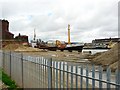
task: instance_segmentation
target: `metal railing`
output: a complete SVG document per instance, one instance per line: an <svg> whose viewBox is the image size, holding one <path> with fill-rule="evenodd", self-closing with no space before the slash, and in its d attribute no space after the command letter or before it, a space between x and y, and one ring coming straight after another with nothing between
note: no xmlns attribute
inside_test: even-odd
<svg viewBox="0 0 120 90"><path fill-rule="evenodd" d="M120 71L119 73L117 69L116 72L111 72L111 71L109 67L107 67L106 71L103 71L103 68L100 66L88 65L84 66L84 65L75 64L68 62L62 62L55 60L50 59L43 57L39 57L23 55L24 54L13 52L6 52L0 51L0 63L2 63L2 65L1 65L3 69L20 87L25 88L72 88L70 89L74 88L78 89L79 87L81 90L84 88L88 89L89 88L93 89L98 88L101 90L102 88L120 90L120 83L119 79L120 77Z"/></svg>

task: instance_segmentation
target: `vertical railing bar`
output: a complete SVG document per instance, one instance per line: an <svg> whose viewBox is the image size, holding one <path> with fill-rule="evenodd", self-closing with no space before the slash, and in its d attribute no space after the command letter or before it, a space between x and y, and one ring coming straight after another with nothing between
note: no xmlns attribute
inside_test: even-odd
<svg viewBox="0 0 120 90"><path fill-rule="evenodd" d="M40 57L40 85L42 89L42 65L41 67L42 61L42 57Z"/></svg>
<svg viewBox="0 0 120 90"><path fill-rule="evenodd" d="M44 58L42 58L42 88L44 88L44 77L43 79L44 75L44 70L43 72L44 68L44 64L43 66L44 62Z"/></svg>
<svg viewBox="0 0 120 90"><path fill-rule="evenodd" d="M42 56L41 63L41 85L42 87L40 88L43 88L43 64L42 66L43 62L43 58Z"/></svg>
<svg viewBox="0 0 120 90"><path fill-rule="evenodd" d="M31 69L29 64L28 63L29 70L29 74L27 75L31 74L31 78L32 80L31 84L31 88L35 87L34 86L34 84L33 81L34 82L33 74L34 74L33 69L34 71L34 67L32 68ZM33 58L31 57L32 62L33 62ZM33 73L31 73L30 72L30 68L31 70ZM32 84L33 83L33 85Z"/></svg>
<svg viewBox="0 0 120 90"><path fill-rule="evenodd" d="M46 85L45 88L48 88L46 86L48 86L47 81L47 60L45 58L45 66L46 64L45 69L45 85Z"/></svg>
<svg viewBox="0 0 120 90"><path fill-rule="evenodd" d="M44 75L44 64L43 66L44 62L44 58L42 58L42 88L44 88L44 77L43 79Z"/></svg>
<svg viewBox="0 0 120 90"><path fill-rule="evenodd" d="M31 74L33 82L32 82L31 81L32 86L30 87L34 88L34 83L32 83L36 81L35 80L33 75L36 73L34 73L34 69L36 67L34 67L32 68L31 68L33 73L31 73ZM30 59L34 62L35 61L33 57L30 57L33 59ZM29 69L30 67L30 65L28 63ZM28 70L30 71L30 69Z"/></svg>
<svg viewBox="0 0 120 90"><path fill-rule="evenodd" d="M81 69L80 75L81 73L80 82L80 89L82 90L83 83L82 85L83 81L83 76L82 78L83 72L83 64L80 69Z"/></svg>
<svg viewBox="0 0 120 90"><path fill-rule="evenodd" d="M3 71L5 67L5 52L3 50L3 61L2 59L3 63Z"/></svg>
<svg viewBox="0 0 120 90"><path fill-rule="evenodd" d="M73 73L72 75L73 71L73 66L71 66L71 90L73 90Z"/></svg>
<svg viewBox="0 0 120 90"><path fill-rule="evenodd" d="M109 67L107 67L107 69L106 76L107 74L106 78L107 76L107 81L110 82L111 80L110 81L111 71ZM110 85L111 84L107 83L107 90L110 90Z"/></svg>
<svg viewBox="0 0 120 90"><path fill-rule="evenodd" d="M36 61L36 57L33 57L35 64L34 62L35 65L33 77L34 77L34 82L35 80L34 84L34 88L35 88L37 83L36 82L36 75L35 77L37 67L35 66L37 66Z"/></svg>
<svg viewBox="0 0 120 90"><path fill-rule="evenodd" d="M28 64L29 60L28 62L28 56L26 56L27 63L27 67L28 71L26 72L27 76L25 74L26 78L26 83L27 81L26 86L27 88L28 86L28 82L31 81L33 81L32 73L29 72L33 70L29 70L31 69L29 63ZM30 88L32 88L32 82L30 82ZM30 57L30 60L32 60L32 57ZM30 80L29 79L30 77Z"/></svg>
<svg viewBox="0 0 120 90"><path fill-rule="evenodd" d="M86 90L88 90L88 85L89 81L88 78L86 78ZM86 65L86 77L89 77L88 76L88 65Z"/></svg>
<svg viewBox="0 0 120 90"><path fill-rule="evenodd" d="M48 59L47 63L48 67L47 66L48 76L48 90L51 90L49 89L50 87L49 83L50 85L49 80L49 76L50 68L49 70L50 66L50 61Z"/></svg>
<svg viewBox="0 0 120 90"><path fill-rule="evenodd" d="M3 51L3 69L5 72L5 51Z"/></svg>
<svg viewBox="0 0 120 90"><path fill-rule="evenodd" d="M45 83L45 60L44 58L43 65L43 83L44 81L43 85L44 84L43 88L45 88L46 84Z"/></svg>
<svg viewBox="0 0 120 90"><path fill-rule="evenodd" d="M11 50L10 52L10 78L11 76Z"/></svg>
<svg viewBox="0 0 120 90"><path fill-rule="evenodd" d="M65 63L63 61L63 90L65 87Z"/></svg>
<svg viewBox="0 0 120 90"><path fill-rule="evenodd" d="M119 87L118 85L118 90L120 90L120 70L118 68L118 81Z"/></svg>
<svg viewBox="0 0 120 90"><path fill-rule="evenodd" d="M61 62L59 63L59 67L60 71L59 69L60 76L58 77L60 77L59 82L59 87L61 90Z"/></svg>
<svg viewBox="0 0 120 90"><path fill-rule="evenodd" d="M55 68L54 70L55 66L55 61L53 61L53 70L52 68L53 72L52 70L53 75L51 76L53 76L52 80L53 79L52 81L53 85L52 83L54 89L55 87Z"/></svg>
<svg viewBox="0 0 120 90"><path fill-rule="evenodd" d="M103 71L101 66L99 66L99 80L102 80L102 71ZM99 81L99 88L100 86L99 90L102 90L102 83L103 82Z"/></svg>
<svg viewBox="0 0 120 90"><path fill-rule="evenodd" d="M63 62L61 62L61 90L63 87Z"/></svg>
<svg viewBox="0 0 120 90"><path fill-rule="evenodd" d="M32 88L35 88L36 86L35 85L36 84L36 81L35 81L35 76L34 76L36 71L36 61L34 57L31 58L34 60L33 62L34 62L33 64L35 65L33 68L33 73L32 72L33 82L32 83L33 84L33 87ZM34 83L33 83L34 82Z"/></svg>
<svg viewBox="0 0 120 90"><path fill-rule="evenodd" d="M52 86L52 60L51 58L48 62L49 67L48 70L48 89L51 90Z"/></svg>
<svg viewBox="0 0 120 90"><path fill-rule="evenodd" d="M22 69L22 88L24 88L24 78L23 67L24 69L23 64L23 54L21 52L21 61L22 65L21 63L22 67L21 71Z"/></svg>
<svg viewBox="0 0 120 90"><path fill-rule="evenodd" d="M58 62L56 62L56 89L58 90L58 69L57 71L58 67Z"/></svg>
<svg viewBox="0 0 120 90"><path fill-rule="evenodd" d="M44 76L44 85L45 83L44 88L47 88L46 85L47 87L46 80L47 82L46 77L46 57L44 60L44 66L45 64L44 69L44 73L45 71Z"/></svg>
<svg viewBox="0 0 120 90"><path fill-rule="evenodd" d="M39 79L38 84L39 84L38 88L40 88L40 57L38 57L38 76L39 74L38 81Z"/></svg>
<svg viewBox="0 0 120 90"><path fill-rule="evenodd" d="M41 58L43 57L40 57L39 60L39 81L40 85L39 83L40 88L42 88L41 83L42 83L41 78Z"/></svg>
<svg viewBox="0 0 120 90"><path fill-rule="evenodd" d="M44 64L45 58L43 58L42 61L42 88L46 87L45 86L45 79L44 81L45 72L44 67L45 69Z"/></svg>
<svg viewBox="0 0 120 90"><path fill-rule="evenodd" d="M37 77L38 75L37 80L38 80L37 83L38 81L37 85L38 89L39 87L39 57L37 57Z"/></svg>
<svg viewBox="0 0 120 90"><path fill-rule="evenodd" d="M40 57L40 88L42 88L42 58L44 57Z"/></svg>
<svg viewBox="0 0 120 90"><path fill-rule="evenodd" d="M115 74L116 78L116 84L119 84L118 83L118 68L115 73L116 75ZM116 85L116 90L120 90L117 88L120 88Z"/></svg>
<svg viewBox="0 0 120 90"><path fill-rule="evenodd" d="M35 76L36 79L36 88L38 88L38 61L36 56L36 73L35 71L36 77Z"/></svg>
<svg viewBox="0 0 120 90"><path fill-rule="evenodd" d="M45 57L43 60L43 87L44 89L46 85L45 82Z"/></svg>
<svg viewBox="0 0 120 90"><path fill-rule="evenodd" d="M34 79L34 89L36 86L36 77L34 76L36 73L36 64L37 66L36 62L36 58L34 56L33 58L35 63L33 64L35 64L33 77Z"/></svg>
<svg viewBox="0 0 120 90"><path fill-rule="evenodd" d="M76 90L78 90L78 76L76 74ZM76 66L75 71L76 69L75 73L77 74L78 72L78 66Z"/></svg>
<svg viewBox="0 0 120 90"><path fill-rule="evenodd" d="M38 57L33 57L35 58L35 73L37 77L37 58ZM36 82L35 86L37 89L37 78L36 76L35 79L35 84Z"/></svg>
<svg viewBox="0 0 120 90"><path fill-rule="evenodd" d="M95 86L95 79L94 81L95 75L95 67L96 66L92 65L92 79L93 77L92 82L92 90L94 90Z"/></svg>
<svg viewBox="0 0 120 90"><path fill-rule="evenodd" d="M69 71L69 67L67 63L67 88L69 88L69 72L68 74Z"/></svg>

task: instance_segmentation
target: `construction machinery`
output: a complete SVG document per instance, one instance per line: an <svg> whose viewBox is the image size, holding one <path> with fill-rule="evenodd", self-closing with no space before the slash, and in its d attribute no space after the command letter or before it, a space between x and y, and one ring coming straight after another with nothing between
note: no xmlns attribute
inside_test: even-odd
<svg viewBox="0 0 120 90"><path fill-rule="evenodd" d="M61 51L68 50L70 52L72 52L74 50L80 52L82 52L82 50L84 46L84 44L78 43L71 43L70 38L70 26L68 23L68 42L67 43L63 41L55 40L57 41L50 40L46 42L40 40L36 40L36 36L35 31L34 29L34 36L33 43L36 43L37 47L36 45L36 48L43 49L47 49L52 51L61 50Z"/></svg>
<svg viewBox="0 0 120 90"><path fill-rule="evenodd" d="M117 43L113 42L112 43L112 39L108 44L107 47L110 48L114 47Z"/></svg>
<svg viewBox="0 0 120 90"><path fill-rule="evenodd" d="M67 51L72 52L74 50L80 52L82 52L82 50L84 46L84 44L82 43L71 43L70 38L70 25L68 23L68 43L62 43L58 40L56 40L56 44L59 50L64 51L65 50L69 50Z"/></svg>

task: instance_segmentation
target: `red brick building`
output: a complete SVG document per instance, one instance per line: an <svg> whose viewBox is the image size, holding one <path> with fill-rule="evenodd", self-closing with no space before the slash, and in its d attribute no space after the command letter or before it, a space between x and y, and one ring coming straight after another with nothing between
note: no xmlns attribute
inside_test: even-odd
<svg viewBox="0 0 120 90"><path fill-rule="evenodd" d="M4 47L5 45L10 44L19 44L28 45L29 44L28 41L28 36L24 35L20 35L20 34L14 38L14 34L10 32L9 31L9 22L6 20L0 20L0 46Z"/></svg>
<svg viewBox="0 0 120 90"><path fill-rule="evenodd" d="M28 41L28 36L24 35L20 35L20 32L19 35L15 37L15 41L16 41L24 45L28 45L29 44Z"/></svg>
<svg viewBox="0 0 120 90"><path fill-rule="evenodd" d="M14 34L10 32L9 31L9 22L6 20L0 20L0 39L3 40L9 40L14 39Z"/></svg>

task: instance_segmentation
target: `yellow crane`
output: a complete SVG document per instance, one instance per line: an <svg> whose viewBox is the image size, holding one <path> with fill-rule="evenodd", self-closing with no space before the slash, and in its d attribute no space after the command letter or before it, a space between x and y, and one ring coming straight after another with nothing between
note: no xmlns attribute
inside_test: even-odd
<svg viewBox="0 0 120 90"><path fill-rule="evenodd" d="M68 44L71 44L70 39L70 24L68 24Z"/></svg>

